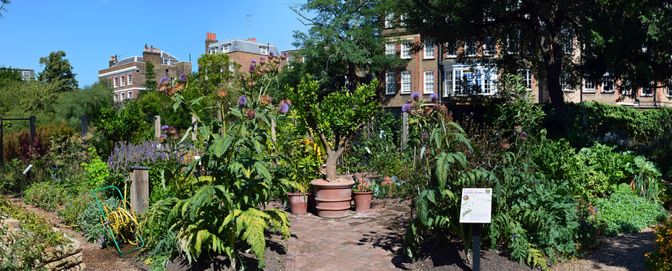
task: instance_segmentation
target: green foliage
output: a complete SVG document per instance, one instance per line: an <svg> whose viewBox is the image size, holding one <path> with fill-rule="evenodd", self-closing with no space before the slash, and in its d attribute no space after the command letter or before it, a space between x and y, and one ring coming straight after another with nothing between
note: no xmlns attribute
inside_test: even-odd
<svg viewBox="0 0 672 271"><path fill-rule="evenodd" d="M75 78L75 75L72 71L72 67L66 58L66 53L63 51L55 51L50 53L47 57L41 57L39 63L44 66L44 70L38 74L39 81L51 84L55 84L56 92L62 92L73 91L78 88L78 84Z"/></svg>
<svg viewBox="0 0 672 271"><path fill-rule="evenodd" d="M146 78L144 87L146 88L145 92L151 93L152 92L156 92L157 90L157 83L155 78L156 78L154 70L155 67L152 61L147 60L146 62L145 73L145 78Z"/></svg>
<svg viewBox="0 0 672 271"><path fill-rule="evenodd" d="M96 241L105 236L106 233L102 224L103 222L101 219L99 208L95 200L91 198L91 199L86 207L83 212L80 213L77 219L79 227L89 242ZM116 210L119 200L113 198L109 198L101 202L103 205L108 207L112 210Z"/></svg>
<svg viewBox="0 0 672 271"><path fill-rule="evenodd" d="M4 199L0 199L0 219L12 218L20 221L20 230L9 230L5 224L0 227L0 240L3 240L0 252L0 270L35 270L40 266L40 262L45 255L45 249L59 245L64 244L66 240L62 234L53 231L51 226L31 212L25 210L15 205Z"/></svg>
<svg viewBox="0 0 672 271"><path fill-rule="evenodd" d="M607 198L601 198L596 200L596 210L595 219L600 223L605 225L604 233L608 235L615 235L621 233L635 233L648 226L653 224L657 221L665 218L667 214L663 207L658 203L650 201L635 194L627 184L621 184L612 186L613 194Z"/></svg>
<svg viewBox="0 0 672 271"><path fill-rule="evenodd" d="M13 81L14 82L20 82L22 79L20 71L17 69L10 68L4 67L0 67L0 82L4 83Z"/></svg>
<svg viewBox="0 0 672 271"><path fill-rule="evenodd" d="M143 140L151 138L153 130L138 104L133 101L127 103L121 108L118 111L111 107L106 107L100 108L98 121L94 123L95 129L95 136L93 142L96 149L101 155L110 153L113 147L116 142L129 142L136 143Z"/></svg>
<svg viewBox="0 0 672 271"><path fill-rule="evenodd" d="M78 91L67 92L60 95L54 106L54 110L58 119L69 124L72 127L80 127L80 117L87 116L90 122L95 122L98 116L99 108L108 107L112 106L112 89L108 86L107 82L101 81Z"/></svg>
<svg viewBox="0 0 672 271"><path fill-rule="evenodd" d="M663 223L655 228L655 233L656 237L654 245L654 251L646 252L645 254L647 266L649 270L669 271L672 270L672 219L668 219Z"/></svg>
<svg viewBox="0 0 672 271"><path fill-rule="evenodd" d="M49 211L55 211L59 206L63 205L68 193L64 187L51 181L44 181L33 184L27 188L24 194L24 199L26 203L36 206Z"/></svg>
<svg viewBox="0 0 672 271"><path fill-rule="evenodd" d="M352 90L359 85L369 83L374 76L381 74L388 69L400 68L406 65L406 61L394 56L384 55L384 40L382 36L379 1L363 1L309 0L294 11L311 27L307 33L299 32L294 32L295 46L302 49L297 53L306 60L301 63L295 63L296 66L305 66L296 69L296 72L307 73L318 79L320 96L345 88Z"/></svg>
<svg viewBox="0 0 672 271"><path fill-rule="evenodd" d="M500 78L499 85L499 90L498 94L503 101L496 105L496 117L495 124L504 129L510 129L516 126L520 126L525 131L536 131L545 115L540 104L534 103L530 91L528 91L523 83L523 78L519 75L505 74Z"/></svg>
<svg viewBox="0 0 672 271"><path fill-rule="evenodd" d="M97 154L95 148L89 148L88 152L90 157L90 162L81 164L82 168L85 172L85 176L88 181L88 186L92 188L100 188L106 185L106 181L110 176L110 174L107 163L102 161L102 160Z"/></svg>
<svg viewBox="0 0 672 271"><path fill-rule="evenodd" d="M80 215L83 214L92 201L95 201L90 195L89 193L84 193L77 195L71 195L66 198L63 205L65 207L58 210L58 215L61 220L67 225L79 230L82 230L82 228L79 223L80 223Z"/></svg>
<svg viewBox="0 0 672 271"><path fill-rule="evenodd" d="M310 187L310 182L318 177L318 173L322 164L322 158L319 154L319 145L315 144L307 135L307 130L298 119L296 111L291 111L286 118L282 119L278 124L278 142L279 152L278 168L275 175L288 180L299 185L298 190L304 192L308 191Z"/></svg>

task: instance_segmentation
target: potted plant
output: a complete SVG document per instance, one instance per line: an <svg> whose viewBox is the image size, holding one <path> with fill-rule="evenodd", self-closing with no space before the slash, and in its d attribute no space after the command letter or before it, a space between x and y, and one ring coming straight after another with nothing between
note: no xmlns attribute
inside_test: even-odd
<svg viewBox="0 0 672 271"><path fill-rule="evenodd" d="M353 186L353 191L355 204L355 208L356 212L361 213L365 213L369 211L372 202L373 194L371 184L369 180L363 177L359 177L361 178L356 178L356 185Z"/></svg>
<svg viewBox="0 0 672 271"><path fill-rule="evenodd" d="M371 117L379 107L375 94L377 82L359 85L354 91L344 89L330 93L319 99L319 82L308 76L303 78L297 88L290 90L290 94L296 103L296 111L309 131L310 136L316 143L320 144L318 150L323 150L326 155L326 179L316 179L311 182L315 193L316 208L318 216L334 218L348 216L352 194L352 187L355 183L350 179L337 176L337 162L348 145L351 138L362 126L370 121Z"/></svg>

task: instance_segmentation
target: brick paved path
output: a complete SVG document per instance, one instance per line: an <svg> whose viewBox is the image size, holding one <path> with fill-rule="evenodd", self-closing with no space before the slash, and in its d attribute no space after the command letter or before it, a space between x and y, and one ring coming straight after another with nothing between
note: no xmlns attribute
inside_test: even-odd
<svg viewBox="0 0 672 271"><path fill-rule="evenodd" d="M406 222L409 216L409 207L386 207L373 209L367 214L357 214L352 212L350 217L338 219L328 219L320 218L310 214L303 216L296 216L290 215L292 236L288 242L287 271L340 270L374 270L378 271L389 270L398 270L395 264L402 266L401 259L396 252L401 248L401 242Z"/></svg>

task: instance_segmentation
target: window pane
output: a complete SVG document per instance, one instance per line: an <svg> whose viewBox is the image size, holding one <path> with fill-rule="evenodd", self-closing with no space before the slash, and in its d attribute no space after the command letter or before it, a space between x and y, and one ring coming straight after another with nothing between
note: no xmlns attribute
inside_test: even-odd
<svg viewBox="0 0 672 271"><path fill-rule="evenodd" d="M411 91L411 75L409 71L403 71L401 75L401 84L402 84L401 88L401 92L404 93L410 93Z"/></svg>

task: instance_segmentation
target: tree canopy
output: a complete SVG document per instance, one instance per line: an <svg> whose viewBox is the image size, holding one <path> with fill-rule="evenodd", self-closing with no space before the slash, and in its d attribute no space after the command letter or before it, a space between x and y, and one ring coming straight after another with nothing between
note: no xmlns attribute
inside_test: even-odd
<svg viewBox="0 0 672 271"><path fill-rule="evenodd" d="M400 0L390 2L392 8L388 11L403 15L410 30L421 34L423 38L439 42L454 44L459 41L477 40L482 44L487 39L495 40L504 53L498 61L504 68L513 71L522 68L531 68L543 83L542 88L548 91L550 101L557 106L562 106L564 99L561 84L562 78L575 79L585 77L601 78L605 72L627 84L641 86L653 81L666 79L672 75L669 38L672 28L669 19L671 8L668 1L660 0L643 1L623 0L594 0L590 1L576 0L462 0L448 1Z"/></svg>
<svg viewBox="0 0 672 271"><path fill-rule="evenodd" d="M66 58L66 53L63 51L56 51L51 53L46 57L41 57L39 61L41 65L44 65L44 70L40 72L38 78L40 82L56 85L56 91L61 92L72 91L78 89L78 83L72 70L72 67Z"/></svg>
<svg viewBox="0 0 672 271"><path fill-rule="evenodd" d="M384 44L381 33L379 5L381 1L371 0L354 1L336 0L308 0L307 2L294 10L300 17L303 23L310 26L308 33L295 32L294 36L296 40L294 45L301 48L300 53L305 59L305 70L320 81L322 92L326 90L340 90L344 88L354 90L358 84L371 82L376 75L385 70L403 65L404 61L384 54ZM310 17L306 14L315 15Z"/></svg>

